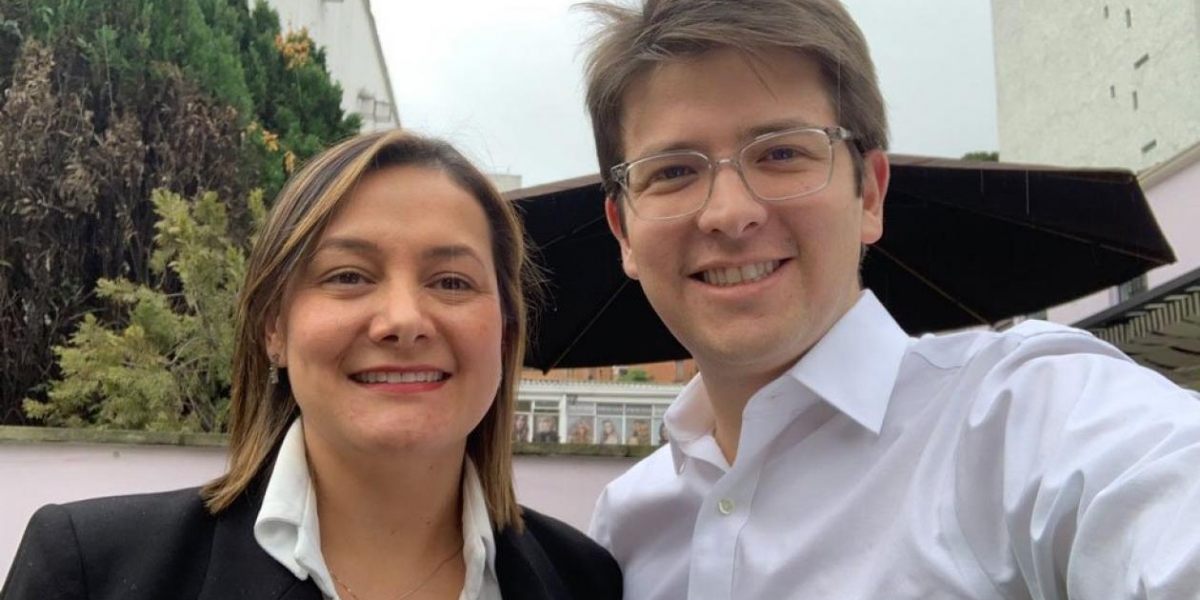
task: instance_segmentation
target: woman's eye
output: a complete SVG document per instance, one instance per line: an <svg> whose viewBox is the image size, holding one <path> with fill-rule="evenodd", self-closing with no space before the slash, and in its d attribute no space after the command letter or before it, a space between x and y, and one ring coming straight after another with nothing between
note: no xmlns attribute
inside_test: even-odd
<svg viewBox="0 0 1200 600"><path fill-rule="evenodd" d="M472 284L465 278L458 276L441 276L435 282L435 286L439 289L450 291L468 291L474 288Z"/></svg>
<svg viewBox="0 0 1200 600"><path fill-rule="evenodd" d="M340 285L357 285L365 282L367 280L360 274L353 271L343 271L334 274L327 278L325 282Z"/></svg>

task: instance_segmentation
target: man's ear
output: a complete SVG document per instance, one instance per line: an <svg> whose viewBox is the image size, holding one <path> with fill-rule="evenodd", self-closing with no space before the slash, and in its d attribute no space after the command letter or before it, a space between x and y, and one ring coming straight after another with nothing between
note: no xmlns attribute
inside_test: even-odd
<svg viewBox="0 0 1200 600"><path fill-rule="evenodd" d="M884 203L890 179L890 164L885 152L878 149L874 149L865 153L863 157L861 238L861 242L868 245L876 242L883 236L883 215Z"/></svg>
<svg viewBox="0 0 1200 600"><path fill-rule="evenodd" d="M274 361L276 366L280 368L286 368L286 340L285 329L283 325L282 317L277 313L271 318L269 318L264 332L266 347L269 356Z"/></svg>
<svg viewBox="0 0 1200 600"><path fill-rule="evenodd" d="M632 254L627 233L625 220L621 212L623 208L610 196L605 202L605 213L608 226L620 245L623 270L630 279L638 279L638 272L636 262Z"/></svg>

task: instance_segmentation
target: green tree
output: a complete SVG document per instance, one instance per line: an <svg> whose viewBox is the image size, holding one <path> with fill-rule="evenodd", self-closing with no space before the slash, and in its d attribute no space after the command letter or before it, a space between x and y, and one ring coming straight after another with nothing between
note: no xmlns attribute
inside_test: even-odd
<svg viewBox="0 0 1200 600"><path fill-rule="evenodd" d="M623 382L651 382L653 379L649 373L643 369L637 368L633 368L627 370L619 375L618 381Z"/></svg>
<svg viewBox="0 0 1200 600"><path fill-rule="evenodd" d="M999 153L995 151L975 151L973 152L968 152L962 156L962 160L982 162L999 162Z"/></svg>
<svg viewBox="0 0 1200 600"><path fill-rule="evenodd" d="M244 245L253 227L251 209L245 202L254 188L272 198L293 169L327 146L358 131L359 119L345 116L340 107L341 89L326 71L323 51L303 32L282 32L276 13L260 0L251 9L244 0L0 0L0 313L0 422L23 422L22 399L46 400L50 381L64 375L50 350L77 334L84 314L115 332L129 325L133 314L100 294L99 280L127 280L176 298L185 286L177 271L152 269L156 214L151 192L161 187L189 200L211 191L226 202L229 242Z"/></svg>
<svg viewBox="0 0 1200 600"><path fill-rule="evenodd" d="M227 210L214 193L206 193L191 203L166 190L157 190L152 199L158 219L151 267L159 276L171 272L181 281L181 293L174 295L128 280L99 280L96 295L114 304L125 315L124 326L105 325L89 313L66 345L55 348L64 376L50 385L47 400L25 399L25 409L30 417L52 425L182 431L218 431L226 424L230 383L235 299L245 273L245 251L229 239ZM247 202L257 223L265 213L261 192L252 194Z"/></svg>

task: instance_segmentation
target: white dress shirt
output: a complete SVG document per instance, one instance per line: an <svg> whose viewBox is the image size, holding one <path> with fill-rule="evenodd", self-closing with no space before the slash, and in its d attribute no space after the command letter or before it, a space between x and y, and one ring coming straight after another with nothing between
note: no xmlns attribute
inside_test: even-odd
<svg viewBox="0 0 1200 600"><path fill-rule="evenodd" d="M962 598L985 599L1200 598L1200 403L1198 398L1082 331L1033 320L1001 333L978 331L914 339L906 335L872 294L868 292L791 370L753 395L746 407L736 460L729 466L712 436L714 419L699 375L687 386L665 416L671 442L608 486L598 502L590 534L613 553L624 570L625 597L633 600Z"/></svg>
<svg viewBox="0 0 1200 600"><path fill-rule="evenodd" d="M308 469L301 418L297 418L292 424L281 445L254 528L255 541L271 556L301 580L311 577L326 599L341 600L322 555L315 493ZM501 595L495 569L495 544L480 481L473 463L467 458L462 479L463 509L462 515L463 557L465 568L464 586L459 600L501 600Z"/></svg>

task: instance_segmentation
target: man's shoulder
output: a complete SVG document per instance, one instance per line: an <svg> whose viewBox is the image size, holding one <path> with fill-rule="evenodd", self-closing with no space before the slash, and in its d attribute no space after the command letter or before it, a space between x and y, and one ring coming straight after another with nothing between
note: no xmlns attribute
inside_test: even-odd
<svg viewBox="0 0 1200 600"><path fill-rule="evenodd" d="M610 504L622 505L672 493L675 488L676 475L674 459L670 445L666 444L638 462L606 486L604 496Z"/></svg>
<svg viewBox="0 0 1200 600"><path fill-rule="evenodd" d="M1004 331L976 330L944 334L929 334L918 339L909 351L933 367L942 370L952 370L974 365L1027 359L1039 356L1101 356L1125 361L1129 360L1122 352L1086 331L1060 324L1039 320L1026 320Z"/></svg>
<svg viewBox="0 0 1200 600"><path fill-rule="evenodd" d="M655 527L668 527L670 519L663 520L664 512L686 511L683 496L687 491L676 469L670 446L666 445L640 461L606 486L597 502L589 533L617 557L621 563L626 549L617 549L621 542L637 538L648 533L645 528L650 521L655 522Z"/></svg>

